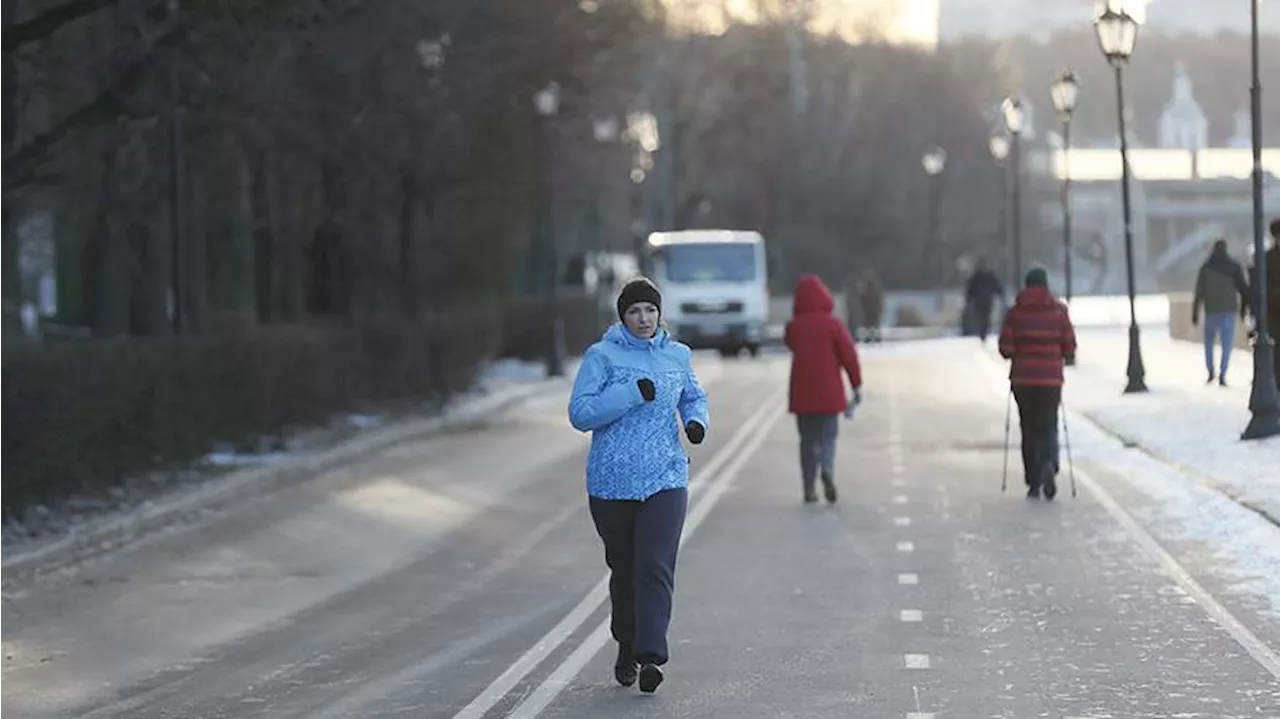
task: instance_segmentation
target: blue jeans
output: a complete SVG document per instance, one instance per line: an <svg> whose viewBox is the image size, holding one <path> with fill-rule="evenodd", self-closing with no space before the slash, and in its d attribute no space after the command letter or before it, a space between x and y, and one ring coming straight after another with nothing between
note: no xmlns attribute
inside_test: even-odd
<svg viewBox="0 0 1280 719"><path fill-rule="evenodd" d="M812 491L819 468L827 477L833 474L839 415L833 414L797 414L796 418L800 439L800 458L803 486L806 492Z"/></svg>
<svg viewBox="0 0 1280 719"><path fill-rule="evenodd" d="M1217 377L1225 377L1234 340L1235 313L1215 313L1206 315L1204 319L1204 338L1206 367L1210 375L1214 375L1214 352L1215 338L1220 341L1222 346L1220 366Z"/></svg>

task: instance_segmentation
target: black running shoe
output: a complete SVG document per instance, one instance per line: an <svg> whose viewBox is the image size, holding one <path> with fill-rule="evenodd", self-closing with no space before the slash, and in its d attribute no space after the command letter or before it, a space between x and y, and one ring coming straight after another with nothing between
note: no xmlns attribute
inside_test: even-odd
<svg viewBox="0 0 1280 719"><path fill-rule="evenodd" d="M836 503L838 495L832 475L823 471L821 477L825 499L830 504Z"/></svg>
<svg viewBox="0 0 1280 719"><path fill-rule="evenodd" d="M663 681L664 675L661 669L656 664L644 664L639 670L639 687L641 692L648 693L653 693Z"/></svg>
<svg viewBox="0 0 1280 719"><path fill-rule="evenodd" d="M630 687L636 682L638 674L638 665L633 656L631 648L619 643L618 655L616 660L614 669L615 673L615 678L620 685L626 687Z"/></svg>

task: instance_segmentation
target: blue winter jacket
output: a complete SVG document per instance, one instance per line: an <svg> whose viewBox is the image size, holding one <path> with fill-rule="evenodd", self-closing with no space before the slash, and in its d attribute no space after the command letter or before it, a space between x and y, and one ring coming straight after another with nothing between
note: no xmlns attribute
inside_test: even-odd
<svg viewBox="0 0 1280 719"><path fill-rule="evenodd" d="M672 339L662 328L652 340L635 338L621 323L616 323L586 352L577 374L569 406L570 423L578 430L593 432L587 463L587 492L592 497L614 500L643 500L663 490L687 487L689 460L680 442L681 427L694 420L709 429L707 398L691 367L691 351L687 346ZM646 403L636 383L644 377L654 381L656 399Z"/></svg>

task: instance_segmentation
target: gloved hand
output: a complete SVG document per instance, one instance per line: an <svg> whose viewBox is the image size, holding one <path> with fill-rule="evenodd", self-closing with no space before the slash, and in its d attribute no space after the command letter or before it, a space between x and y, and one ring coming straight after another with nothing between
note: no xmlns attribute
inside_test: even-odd
<svg viewBox="0 0 1280 719"><path fill-rule="evenodd" d="M854 388L853 393L853 404L857 405L861 404L862 400L862 396L860 388Z"/></svg>
<svg viewBox="0 0 1280 719"><path fill-rule="evenodd" d="M637 380L636 384L640 391L644 400L648 402L654 401L656 394L656 389L651 379L645 378Z"/></svg>
<svg viewBox="0 0 1280 719"><path fill-rule="evenodd" d="M702 424L696 421L689 421L685 427L686 435L691 443L696 445L701 444L705 437L706 430Z"/></svg>

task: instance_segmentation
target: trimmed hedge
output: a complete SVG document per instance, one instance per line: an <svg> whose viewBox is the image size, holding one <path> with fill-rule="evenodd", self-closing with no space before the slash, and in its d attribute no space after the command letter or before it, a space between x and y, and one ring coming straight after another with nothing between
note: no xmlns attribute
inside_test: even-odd
<svg viewBox="0 0 1280 719"><path fill-rule="evenodd" d="M500 344L501 319L495 310L446 313L412 326L393 320L362 320L358 327L304 326L271 326L233 335L32 344L5 342L3 357L3 508L6 515L37 502L49 502L88 490L101 491L142 473L187 462L210 451L217 443L254 444L262 436L281 436L291 428L324 423L337 413L401 402L429 402L469 388L482 361Z"/></svg>

